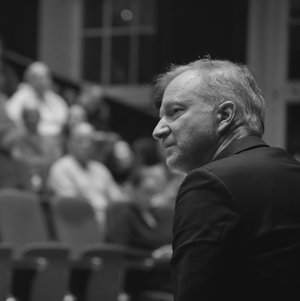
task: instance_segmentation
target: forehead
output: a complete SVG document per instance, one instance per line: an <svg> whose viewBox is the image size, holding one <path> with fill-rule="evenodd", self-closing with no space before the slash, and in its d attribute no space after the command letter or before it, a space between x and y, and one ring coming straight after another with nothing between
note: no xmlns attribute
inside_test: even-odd
<svg viewBox="0 0 300 301"><path fill-rule="evenodd" d="M30 72L32 76L40 77L41 76L45 76L49 74L49 70L48 67L42 64L36 63L37 64L33 64L30 68Z"/></svg>
<svg viewBox="0 0 300 301"><path fill-rule="evenodd" d="M92 128L89 125L85 124L80 124L76 126L71 133L71 137L69 137L73 140L82 140L93 139L93 137L94 133Z"/></svg>
<svg viewBox="0 0 300 301"><path fill-rule="evenodd" d="M169 83L164 92L162 100L161 109L168 105L172 103L187 101L191 100L196 97L196 93L201 87L203 80L201 76L197 71L193 70L189 70L182 73L177 76Z"/></svg>
<svg viewBox="0 0 300 301"><path fill-rule="evenodd" d="M87 134L79 134L74 136L70 139L70 141L71 145L76 149L80 150L82 146L83 147L86 148L87 146L90 147L94 145L94 141L92 136Z"/></svg>

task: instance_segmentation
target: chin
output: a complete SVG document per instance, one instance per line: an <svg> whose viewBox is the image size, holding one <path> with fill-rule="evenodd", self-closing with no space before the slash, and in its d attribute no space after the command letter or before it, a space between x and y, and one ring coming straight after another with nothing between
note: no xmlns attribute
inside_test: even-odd
<svg viewBox="0 0 300 301"><path fill-rule="evenodd" d="M186 169L183 160L179 160L179 159L177 156L176 158L168 157L166 160L166 164L170 170L176 171L182 173L186 173Z"/></svg>

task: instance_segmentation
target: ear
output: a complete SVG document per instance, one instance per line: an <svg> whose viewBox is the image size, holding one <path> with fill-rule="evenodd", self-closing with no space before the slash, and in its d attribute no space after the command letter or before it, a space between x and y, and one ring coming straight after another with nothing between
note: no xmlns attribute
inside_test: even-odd
<svg viewBox="0 0 300 301"><path fill-rule="evenodd" d="M217 112L218 130L219 134L223 134L231 125L233 122L234 118L236 114L236 105L234 102L230 101L226 101L217 106Z"/></svg>

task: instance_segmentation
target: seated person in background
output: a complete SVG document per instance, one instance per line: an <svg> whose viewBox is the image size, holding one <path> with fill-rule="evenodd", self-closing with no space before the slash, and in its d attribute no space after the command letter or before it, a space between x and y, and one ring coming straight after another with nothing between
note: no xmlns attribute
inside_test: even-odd
<svg viewBox="0 0 300 301"><path fill-rule="evenodd" d="M121 136L116 135L115 138L110 141L107 141L106 149L104 154L103 163L108 167L117 183L126 190L126 187L130 176L135 166L135 156L131 147L129 143L120 137Z"/></svg>
<svg viewBox="0 0 300 301"><path fill-rule="evenodd" d="M152 203L157 193L162 190L161 181L149 167L140 167L132 176L131 180L132 186L131 201L127 203L109 205L107 209L107 219L106 238L108 242L119 243L132 247L148 251L150 257L154 250L171 243L172 238L173 208L169 206L158 206ZM133 268L128 271L125 278L125 290L131 296L132 300L138 300L139 293L145 290L157 290L171 292L171 285L169 267L169 257L166 257L166 264L161 264L148 271L143 269ZM155 258L162 259L161 251L160 254L155 253Z"/></svg>
<svg viewBox="0 0 300 301"><path fill-rule="evenodd" d="M107 209L107 226L106 231L107 241L125 244L129 246L147 250L151 252L162 245L170 243L172 238L172 230L173 208L164 206L157 206L152 203L156 195L162 190L160 178L147 167L140 167L131 175L131 184L130 201L123 203L110 204Z"/></svg>
<svg viewBox="0 0 300 301"><path fill-rule="evenodd" d="M140 166L144 166L148 167L151 172L155 174L157 178L160 178L160 182L163 189L157 194L153 200L153 203L174 206L177 193L179 187L185 175L177 172L172 171L167 167L165 163L164 152L161 146L158 142L151 138L147 137L142 137L137 139L133 143L133 148L136 159L136 164Z"/></svg>
<svg viewBox="0 0 300 301"><path fill-rule="evenodd" d="M160 150L157 141L153 139L150 137L140 137L133 141L132 146L134 153L136 157L137 164L141 166L154 166L163 162L161 156Z"/></svg>
<svg viewBox="0 0 300 301"><path fill-rule="evenodd" d="M110 129L111 115L110 108L107 102L104 92L103 88L97 84L91 83L85 83L81 88L81 90L79 94L77 103L83 107L86 113L87 121L98 131L109 131Z"/></svg>
<svg viewBox="0 0 300 301"><path fill-rule="evenodd" d="M0 92L0 140L3 134L4 135L10 129L15 127L15 124L9 117L6 110L6 98L2 98L1 89Z"/></svg>
<svg viewBox="0 0 300 301"><path fill-rule="evenodd" d="M17 157L19 153L16 148L16 137L17 137L15 128L11 128L5 133L1 136L0 143L0 188L14 188L31 191L33 187L31 181L31 174L29 166L24 162Z"/></svg>
<svg viewBox="0 0 300 301"><path fill-rule="evenodd" d="M81 105L76 104L72 104L69 108L67 120L62 130L63 148L63 152L66 153L67 151L67 141L68 141L71 130L77 125L83 122L87 122L87 118L86 113L84 109Z"/></svg>
<svg viewBox="0 0 300 301"><path fill-rule="evenodd" d="M24 82L20 84L18 89L6 103L7 112L9 116L14 122L22 127L24 126L22 116L23 108L33 108L38 110L40 115L40 121L38 127L38 131L40 135L45 136L49 142L49 144L61 144L61 134L63 127L67 121L68 113L68 107L64 99L52 90L52 80L49 68L43 62L34 62L27 67L24 74Z"/></svg>
<svg viewBox="0 0 300 301"><path fill-rule="evenodd" d="M110 172L105 165L92 159L93 155L93 135L95 131L90 124L84 122L77 125L71 130L68 143L68 153L54 163L50 169L48 180L48 188L58 197L72 197L81 198L91 203L95 210L100 226L105 226L105 209L110 202L119 201L123 199L121 191L115 182Z"/></svg>

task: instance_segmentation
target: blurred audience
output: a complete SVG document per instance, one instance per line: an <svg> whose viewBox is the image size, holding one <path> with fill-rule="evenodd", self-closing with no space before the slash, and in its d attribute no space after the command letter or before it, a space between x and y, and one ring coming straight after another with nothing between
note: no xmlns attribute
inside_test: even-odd
<svg viewBox="0 0 300 301"><path fill-rule="evenodd" d="M173 211L176 194L183 177L168 170L165 165L162 152L156 141L149 137L139 138L131 145L116 133L110 131L111 112L106 100L102 87L96 84L84 84L76 101L74 95L70 95L69 103L54 91L50 70L43 62L35 62L29 65L24 73L24 79L16 91L18 81L2 61L2 45L0 37L0 161L1 167L0 176L0 188L14 188L39 191L48 191L52 194L51 200L58 201L60 197L75 197L91 203L107 241L126 245L144 250L158 260L162 258L170 260L172 233ZM139 292L148 289L170 291L170 278L168 264L150 272L132 269L126 274L126 290L132 297L132 301L137 300Z"/></svg>
<svg viewBox="0 0 300 301"><path fill-rule="evenodd" d="M95 130L106 131L110 131L110 120L111 112L105 97L103 88L96 84L91 83L87 83L81 86L81 90L79 94L77 103L83 107L86 113L87 117L87 121L92 124Z"/></svg>
<svg viewBox="0 0 300 301"><path fill-rule="evenodd" d="M94 145L93 136L95 132L94 128L89 123L83 122L73 127L71 130L68 142L68 153L54 163L50 169L48 182L48 186L56 196L78 197L91 203L94 208L100 225L105 226L105 209L110 202L123 200L122 194L119 188L107 167L103 164L92 159L93 157Z"/></svg>

